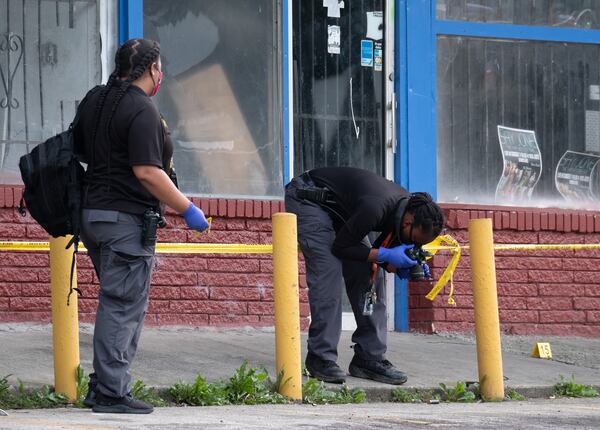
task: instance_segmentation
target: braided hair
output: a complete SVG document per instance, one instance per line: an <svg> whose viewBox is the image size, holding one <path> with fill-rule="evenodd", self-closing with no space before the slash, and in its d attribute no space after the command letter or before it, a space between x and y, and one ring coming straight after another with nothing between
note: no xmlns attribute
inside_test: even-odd
<svg viewBox="0 0 600 430"><path fill-rule="evenodd" d="M436 238L444 228L444 216L442 210L433 200L430 194L423 192L417 192L412 194L411 194L405 211L413 214L414 218L413 223L415 227L421 226L422 231L426 234L430 234Z"/></svg>
<svg viewBox="0 0 600 430"><path fill-rule="evenodd" d="M154 62L158 61L160 54L160 47L159 43L148 39L136 38L138 39L130 39L120 46L115 55L115 68L109 77L106 86L101 90L96 107L95 116L96 120L91 141L95 143L99 129L104 129L108 138L110 124L120 102L123 97L132 83L141 77L149 66ZM93 164L95 149L92 154L92 166ZM110 173L110 163L109 165L109 175Z"/></svg>

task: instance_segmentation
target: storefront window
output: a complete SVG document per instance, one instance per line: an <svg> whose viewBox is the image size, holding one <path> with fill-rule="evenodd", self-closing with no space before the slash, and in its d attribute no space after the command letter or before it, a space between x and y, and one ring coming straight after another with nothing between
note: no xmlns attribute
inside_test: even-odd
<svg viewBox="0 0 600 430"><path fill-rule="evenodd" d="M18 168L18 159L43 140L66 129L74 117L76 107L88 89L101 81L101 48L99 22L99 5L94 0L72 1L0 0L0 184L20 184L21 180Z"/></svg>
<svg viewBox="0 0 600 430"><path fill-rule="evenodd" d="M183 0L175 2L160 0L144 0L144 36L160 42L164 79L157 98L159 107L169 125L175 148L174 161L180 187L185 194L236 197L277 197L282 195L283 189L279 47L280 43L277 2L270 0Z"/></svg>
<svg viewBox="0 0 600 430"><path fill-rule="evenodd" d="M600 45L528 41L511 41L441 36L437 39L437 125L438 195L443 202L488 203L534 206L548 205L577 208L598 208L600 200L599 175L600 143Z"/></svg>
<svg viewBox="0 0 600 430"><path fill-rule="evenodd" d="M597 0L438 0L436 6L436 19L511 24L562 27L572 27L588 29L600 29L600 9Z"/></svg>

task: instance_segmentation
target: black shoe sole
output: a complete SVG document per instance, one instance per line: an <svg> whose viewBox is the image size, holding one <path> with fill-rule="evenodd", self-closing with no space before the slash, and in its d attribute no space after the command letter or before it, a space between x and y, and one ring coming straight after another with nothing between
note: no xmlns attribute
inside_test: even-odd
<svg viewBox="0 0 600 430"><path fill-rule="evenodd" d="M132 408L126 405L121 404L111 405L102 405L96 404L92 409L93 412L98 413L112 413L135 414L148 414L152 413L154 409L140 409Z"/></svg>
<svg viewBox="0 0 600 430"><path fill-rule="evenodd" d="M307 371L311 377L324 382L330 383L341 384L346 382L345 377L334 377L322 374L318 372L313 371L307 367Z"/></svg>
<svg viewBox="0 0 600 430"><path fill-rule="evenodd" d="M349 371L350 375L359 378L374 380L375 381L393 385L402 385L407 381L407 377L402 378L398 379L390 378L369 370L364 368L361 368L351 364L349 367Z"/></svg>

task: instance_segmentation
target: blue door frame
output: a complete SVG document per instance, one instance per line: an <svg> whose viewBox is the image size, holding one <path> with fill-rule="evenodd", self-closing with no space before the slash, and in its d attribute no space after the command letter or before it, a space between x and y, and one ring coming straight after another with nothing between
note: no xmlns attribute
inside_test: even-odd
<svg viewBox="0 0 600 430"><path fill-rule="evenodd" d="M119 45L132 38L139 38L143 37L143 0L119 0L119 14L118 18L119 24Z"/></svg>

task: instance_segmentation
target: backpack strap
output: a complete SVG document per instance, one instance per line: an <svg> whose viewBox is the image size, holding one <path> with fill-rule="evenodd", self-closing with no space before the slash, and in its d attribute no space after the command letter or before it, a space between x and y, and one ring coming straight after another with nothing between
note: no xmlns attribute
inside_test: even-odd
<svg viewBox="0 0 600 430"><path fill-rule="evenodd" d="M75 116L72 122L69 127L69 129L74 129L77 125L79 121L81 113L82 107L87 101L89 97L104 87L104 85L98 85L89 90L88 92L84 97L77 107Z"/></svg>
<svg viewBox="0 0 600 430"><path fill-rule="evenodd" d="M70 276L70 281L69 292L67 298L67 306L69 306L71 294L75 291L81 296L82 294L79 288L73 288L73 280L75 272L76 255L77 255L80 237L80 220L77 215L73 221L73 235L71 239L67 244L65 250L73 246L74 250L72 257ZM105 85L98 85L90 89L79 104L76 111L75 117L69 127L69 130L73 130L79 122L81 114L82 108L88 100L91 95L102 89ZM72 175L74 176L76 172L72 171ZM72 181L74 182L76 178L72 177Z"/></svg>
<svg viewBox="0 0 600 430"><path fill-rule="evenodd" d="M73 281L75 270L76 256L78 251L79 237L79 231L77 230L76 232L68 243L65 249L68 249L72 244L74 247L74 251L72 255L72 258L70 274L70 283L69 292L67 296L67 307L70 303L70 297L73 291L77 291L78 295L82 296L81 290L78 288L73 288Z"/></svg>

